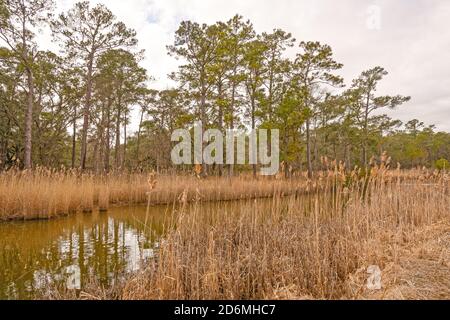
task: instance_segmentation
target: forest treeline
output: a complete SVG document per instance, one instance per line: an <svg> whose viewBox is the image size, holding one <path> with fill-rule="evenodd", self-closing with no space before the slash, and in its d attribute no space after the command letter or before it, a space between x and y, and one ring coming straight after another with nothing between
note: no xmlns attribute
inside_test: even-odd
<svg viewBox="0 0 450 320"><path fill-rule="evenodd" d="M151 88L152 80L149 72L140 65L145 53L139 49L135 32L117 19L106 6L80 2L66 12L53 16L54 4L51 0L0 0L0 170L13 167L30 168L34 166L82 168L100 172L115 169L171 169L170 152L174 144L169 137L175 128L192 127L193 121L201 121L203 128L247 130L251 128L276 128L280 130L280 153L286 169L312 171L322 168L327 159L336 159L350 168L368 165L372 158L386 153L404 167L424 166L441 168L449 166L445 159L450 159L450 133L440 132L416 119L403 123L384 114L383 110L398 107L407 102L411 97L396 94L385 96L377 94L377 86L388 73L384 68L377 66L365 70L346 87L338 71L344 66L334 59L331 46L317 42L296 41L289 32L278 29L265 33L256 33L251 22L238 15L227 21L208 25L183 20L176 32L174 42L167 47L168 54L179 60L181 66L169 76L176 85L172 88L159 91ZM50 27L54 42L60 44L61 52L40 50L36 39L39 28ZM130 132L132 109L139 110L139 126L137 132ZM216 166L208 169L218 174L233 174L233 166Z"/></svg>

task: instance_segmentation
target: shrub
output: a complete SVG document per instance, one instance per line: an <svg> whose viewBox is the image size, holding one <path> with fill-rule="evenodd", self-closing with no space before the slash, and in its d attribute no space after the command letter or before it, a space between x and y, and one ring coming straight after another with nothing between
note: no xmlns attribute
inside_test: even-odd
<svg viewBox="0 0 450 320"><path fill-rule="evenodd" d="M436 168L440 170L448 170L450 167L450 165L449 161L443 158L442 158L438 160L437 160L435 164Z"/></svg>

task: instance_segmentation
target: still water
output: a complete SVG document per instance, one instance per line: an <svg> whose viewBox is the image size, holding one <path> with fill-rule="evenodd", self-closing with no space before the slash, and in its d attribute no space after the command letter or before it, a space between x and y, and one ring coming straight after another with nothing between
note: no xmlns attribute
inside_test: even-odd
<svg viewBox="0 0 450 320"><path fill-rule="evenodd" d="M0 299L31 299L50 283L59 283L77 288L82 287L85 282L93 277L100 283L106 286L111 285L117 278L140 269L147 259L153 258L157 250L159 237L162 233L165 218L172 209L164 206L151 207L148 214L146 207L128 207L112 208L106 213L79 214L51 220L0 223Z"/></svg>

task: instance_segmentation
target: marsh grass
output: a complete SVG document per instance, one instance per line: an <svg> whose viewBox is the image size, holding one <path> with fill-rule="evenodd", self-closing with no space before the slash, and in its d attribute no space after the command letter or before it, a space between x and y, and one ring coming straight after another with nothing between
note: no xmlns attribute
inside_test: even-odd
<svg viewBox="0 0 450 320"><path fill-rule="evenodd" d="M32 171L12 170L0 173L0 220L27 219L46 219L78 212L92 212L95 208L105 212L112 205L130 205L147 203L151 205L170 204L178 201L181 196L188 202L199 201L222 201L264 198L268 198L278 195L282 196L303 194L335 187L338 183L345 187L350 186L356 182L367 181L371 178L360 169L345 173L344 167L331 162L329 170L318 172L313 180L308 180L305 173L300 173L289 179L281 179L277 177L260 177L256 180L245 174L233 178L210 177L202 179L192 176L162 175L114 172L106 175L95 175L74 170L61 170L38 168ZM383 172L383 184L392 181L418 183L432 183L446 174L424 169L408 170L387 170L382 165L372 167L371 174L377 174L377 170ZM153 185L149 185L149 178L153 179ZM365 191L360 194L365 197Z"/></svg>
<svg viewBox="0 0 450 320"><path fill-rule="evenodd" d="M144 269L109 288L102 287L94 280L80 292L48 287L40 298L53 299L305 299L414 298L449 298L450 288L441 280L450 278L450 258L445 244L450 233L450 180L447 173L420 169L407 171L398 169L390 170L383 164L372 167L367 173L359 168L347 173L342 166L332 164L328 170L317 173L314 180L308 180L302 175L289 180L267 179L253 180L246 176L231 179L215 178L200 180L194 177L184 177L145 175L112 175L108 177L80 176L64 173L29 173L9 178L18 191L25 187L20 184L31 180L34 200L45 198L47 206L37 207L49 210L49 204L63 212L68 209L79 210L85 205L97 205L104 208L113 203L147 202L149 206L158 203L169 203L172 209L165 212L163 225L164 231L155 258L149 261ZM366 289L367 269L371 265L379 265L383 275L383 289L375 292ZM50 180L67 189L52 196ZM425 283L421 292L409 284ZM87 193L92 195L92 200L86 201L82 199ZM2 208L9 203L15 204L18 211L17 202L1 202ZM3 175L1 185L5 185L8 175ZM31 200L28 204L30 212L34 205ZM79 193L79 186L84 186L84 193ZM145 228L152 223L146 219ZM243 200L226 202L215 200ZM413 279L419 273L421 279ZM210 201L206 206L202 201Z"/></svg>
<svg viewBox="0 0 450 320"><path fill-rule="evenodd" d="M270 197L276 193L290 194L309 191L312 184L302 177L290 180L279 180L261 177L256 181L247 176L228 178L211 177L206 179L199 179L193 176L179 176L161 175L153 177L154 186L149 185L149 174L119 173L113 173L106 175L82 174L77 171L65 171L39 168L33 171L11 171L0 173L0 220L25 219L45 219L69 214L77 212L90 212L97 208L102 211L106 210L112 205L129 205L150 203L150 205L169 204L177 200L182 194L187 201L219 201L266 197Z"/></svg>
<svg viewBox="0 0 450 320"><path fill-rule="evenodd" d="M282 197L276 193L269 201L253 200L220 210L206 210L197 202L195 210L185 210L186 206L182 200L172 219L172 226L162 242L157 259L152 262L145 271L129 280L120 298L132 299L334 299L363 297L366 292L366 268L370 265L377 265L383 270L399 262L400 253L403 246L414 243L416 234L433 224L448 223L450 214L449 179L445 174L431 174L425 179L416 178L416 183L403 183L400 170L396 173L381 166L372 169L370 175L360 177L356 171L349 175L338 168L323 175L322 183L329 186L315 191L308 197L296 196Z"/></svg>

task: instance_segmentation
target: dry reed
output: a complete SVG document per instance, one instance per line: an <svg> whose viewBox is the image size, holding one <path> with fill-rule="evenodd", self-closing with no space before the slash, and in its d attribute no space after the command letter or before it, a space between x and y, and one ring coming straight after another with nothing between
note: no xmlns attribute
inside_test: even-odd
<svg viewBox="0 0 450 320"><path fill-rule="evenodd" d="M0 220L29 219L45 219L65 215L76 212L90 212L96 208L102 211L107 210L110 205L123 205L148 203L152 205L163 204L169 204L175 201L183 194L187 201L206 201L233 200L264 197L269 197L276 193L288 194L306 192L314 185L303 178L297 178L290 180L278 180L260 177L257 181L245 176L229 178L212 177L204 179L199 179L194 176L179 176L161 175L154 177L155 188L149 193L151 187L148 182L149 174L114 173L103 175L82 174L77 171L52 170L41 168L32 171L11 171L0 173Z"/></svg>
<svg viewBox="0 0 450 320"><path fill-rule="evenodd" d="M186 212L184 202L180 203L178 212L173 218L173 228L164 238L157 257L145 271L128 281L120 298L129 299L300 299L305 298L324 299L361 298L367 295L365 270L370 265L378 265L384 273L398 262L402 247L415 242L415 235L432 225L442 223L448 225L450 214L449 179L446 174L432 174L423 179L416 178L416 183L406 183L400 171L389 171L382 165L371 170L370 176L360 176L357 170L348 175L338 168L321 176L328 187L308 197L288 197L283 199L278 195L267 201L249 201L234 207L208 211L197 205L197 210Z"/></svg>

